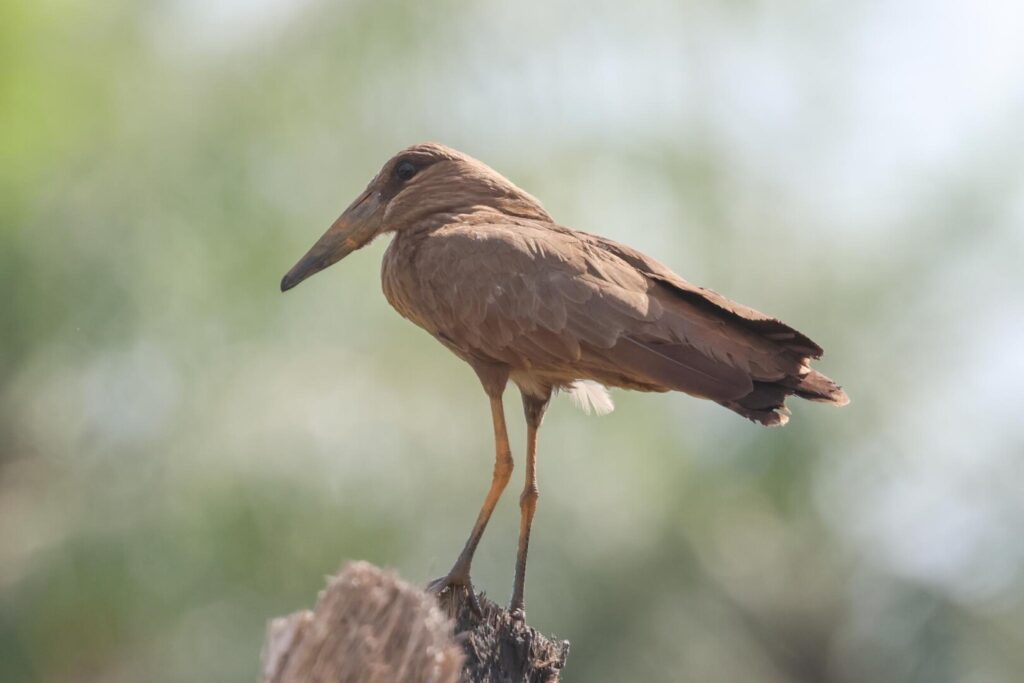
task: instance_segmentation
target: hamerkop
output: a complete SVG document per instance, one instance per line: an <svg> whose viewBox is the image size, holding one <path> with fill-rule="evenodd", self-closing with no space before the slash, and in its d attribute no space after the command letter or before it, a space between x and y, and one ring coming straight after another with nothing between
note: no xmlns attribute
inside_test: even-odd
<svg viewBox="0 0 1024 683"><path fill-rule="evenodd" d="M469 566L489 518L512 473L513 465L501 397L509 379L520 389L527 427L525 484L520 498L521 518L511 612L523 615L525 570L531 526L538 499L536 467L538 429L553 393L565 390L580 406L606 413L613 408L606 387L662 392L676 391L711 400L766 427L785 424L789 414L784 402L789 395L836 405L847 404L847 396L832 380L808 366L823 350L803 334L773 318L682 279L663 264L627 246L557 224L536 199L481 162L443 145L430 143L409 147L388 161L367 187L280 282L283 292L363 246L382 233L395 233L383 259L382 282L387 301L403 316L424 329L474 369L489 399L497 448L492 482L467 542L450 572L427 587L435 592L462 585L473 595Z"/></svg>

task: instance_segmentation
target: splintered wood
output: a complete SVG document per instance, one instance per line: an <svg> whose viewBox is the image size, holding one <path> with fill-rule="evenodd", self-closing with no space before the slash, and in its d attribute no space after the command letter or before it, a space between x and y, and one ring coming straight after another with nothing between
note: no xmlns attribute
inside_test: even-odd
<svg viewBox="0 0 1024 683"><path fill-rule="evenodd" d="M502 681L557 682L569 651L568 641L551 641L484 598L482 618L474 613L461 595L444 594L440 608L435 597L399 579L396 574L363 562L351 562L322 591L314 608L270 621L261 657L263 683L388 683L404 681L439 683Z"/></svg>
<svg viewBox="0 0 1024 683"><path fill-rule="evenodd" d="M543 683L554 683L558 681L569 652L570 642L550 639L527 625L521 620L513 618L510 613L481 595L479 599L482 615L473 612L464 588L461 592L442 594L440 601L445 610L455 621L456 638L462 646L466 656L462 681L466 683L514 682Z"/></svg>

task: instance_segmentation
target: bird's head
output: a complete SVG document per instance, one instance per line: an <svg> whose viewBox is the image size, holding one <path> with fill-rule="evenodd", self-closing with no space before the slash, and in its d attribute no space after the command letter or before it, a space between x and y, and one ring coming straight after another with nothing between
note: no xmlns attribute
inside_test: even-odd
<svg viewBox="0 0 1024 683"><path fill-rule="evenodd" d="M476 212L495 212L513 217L547 221L551 220L538 201L484 164L455 150L436 143L424 143L407 148L390 159L355 200L281 281L281 290L285 291L369 243L382 233L435 227Z"/></svg>

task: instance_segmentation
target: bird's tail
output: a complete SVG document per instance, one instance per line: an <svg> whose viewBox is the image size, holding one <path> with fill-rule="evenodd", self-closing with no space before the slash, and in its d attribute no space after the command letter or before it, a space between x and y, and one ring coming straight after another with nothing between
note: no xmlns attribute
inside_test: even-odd
<svg viewBox="0 0 1024 683"><path fill-rule="evenodd" d="M742 397L722 404L749 419L766 426L780 426L787 423L791 412L783 405L787 396L795 395L808 400L842 406L849 404L849 398L839 385L820 372L812 369L801 377L788 377L775 382L753 381L753 391Z"/></svg>
<svg viewBox="0 0 1024 683"><path fill-rule="evenodd" d="M802 398L819 402L830 403L840 407L849 404L849 398L842 388L831 379L818 371L811 369L809 373L800 378L796 385L794 393Z"/></svg>

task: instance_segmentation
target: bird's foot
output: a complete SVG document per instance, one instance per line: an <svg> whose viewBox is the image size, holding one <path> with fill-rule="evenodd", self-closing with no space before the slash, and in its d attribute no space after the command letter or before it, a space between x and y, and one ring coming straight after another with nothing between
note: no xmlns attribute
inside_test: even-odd
<svg viewBox="0 0 1024 683"><path fill-rule="evenodd" d="M449 591L454 598L457 591L464 590L470 606L476 616L482 618L483 611L469 576L468 572L457 571L453 569L449 574L429 582L426 587L426 591L439 597Z"/></svg>

